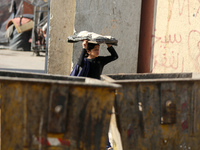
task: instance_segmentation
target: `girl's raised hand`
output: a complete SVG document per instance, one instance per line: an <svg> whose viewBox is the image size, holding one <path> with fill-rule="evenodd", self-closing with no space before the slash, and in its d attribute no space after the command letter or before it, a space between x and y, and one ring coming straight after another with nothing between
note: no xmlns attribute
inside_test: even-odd
<svg viewBox="0 0 200 150"><path fill-rule="evenodd" d="M112 44L107 44L107 46L108 48L112 46Z"/></svg>
<svg viewBox="0 0 200 150"><path fill-rule="evenodd" d="M82 47L85 49L87 49L88 41L89 40L84 40L82 43Z"/></svg>

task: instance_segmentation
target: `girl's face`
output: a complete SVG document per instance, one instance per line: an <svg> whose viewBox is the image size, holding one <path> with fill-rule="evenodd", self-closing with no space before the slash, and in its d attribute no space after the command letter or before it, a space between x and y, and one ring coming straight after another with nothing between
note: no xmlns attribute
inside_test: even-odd
<svg viewBox="0 0 200 150"><path fill-rule="evenodd" d="M87 51L89 55L88 58L95 58L99 56L99 48L100 46L99 45L95 45L95 47L89 51L88 49Z"/></svg>

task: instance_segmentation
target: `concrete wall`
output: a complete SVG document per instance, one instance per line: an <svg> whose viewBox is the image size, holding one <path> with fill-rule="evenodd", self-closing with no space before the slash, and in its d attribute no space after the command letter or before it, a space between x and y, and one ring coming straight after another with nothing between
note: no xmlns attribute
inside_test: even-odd
<svg viewBox="0 0 200 150"><path fill-rule="evenodd" d="M121 1L117 0L76 0L75 28L76 32L79 32L84 30L104 35L110 35L114 37L119 40L118 46L114 46L119 56L119 59L107 65L104 69L103 74L108 73L122 73L137 72L137 68L139 37L140 22L141 4L141 0L133 0L135 1L125 0ZM79 43L74 44L73 51L73 62L75 66L75 62L76 63L82 49L81 42L77 42ZM100 55L107 55L109 54L106 49L106 45L102 43L100 50Z"/></svg>
<svg viewBox="0 0 200 150"><path fill-rule="evenodd" d="M47 72L47 73L52 74L58 74L63 75L70 74L71 69L72 51L72 47L73 45L68 43L67 41L67 37L73 34L74 26L75 5L75 0L51 0L50 18L49 35L48 55Z"/></svg>
<svg viewBox="0 0 200 150"><path fill-rule="evenodd" d="M167 1L163 0L161 1L157 0L157 8L155 18L155 28L154 32L153 37L152 49L154 52L152 60L152 72L160 73L183 72L200 72L200 13L200 0L193 0L189 1L183 0L171 0Z"/></svg>

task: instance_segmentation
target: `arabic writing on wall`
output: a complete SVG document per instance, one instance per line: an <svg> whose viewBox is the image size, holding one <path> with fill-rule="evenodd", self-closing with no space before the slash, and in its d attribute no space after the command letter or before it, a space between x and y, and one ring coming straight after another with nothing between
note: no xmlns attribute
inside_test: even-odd
<svg viewBox="0 0 200 150"><path fill-rule="evenodd" d="M153 42L152 45L152 51L154 51L153 64L151 72L183 72L187 71L196 72L200 71L200 21L200 17L199 13L200 9L200 0L193 0L195 1L187 0L171 0L168 4L169 7L166 17L162 19L167 18L166 24L157 26L152 37ZM158 5L164 5L157 8L161 9L162 7L166 7L166 3L161 3ZM175 29L173 29L173 25L177 25ZM157 14L158 13L163 10L158 10ZM187 66L192 66L190 68Z"/></svg>

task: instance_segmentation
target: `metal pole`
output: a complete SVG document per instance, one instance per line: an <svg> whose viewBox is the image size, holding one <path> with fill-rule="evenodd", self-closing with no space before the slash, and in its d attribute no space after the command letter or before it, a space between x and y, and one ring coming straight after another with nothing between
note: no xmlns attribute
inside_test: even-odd
<svg viewBox="0 0 200 150"><path fill-rule="evenodd" d="M47 73L47 69L48 59L48 50L49 36L49 28L50 14L50 0L48 0L48 13L47 26L47 33L46 37L47 35L46 42L46 49L45 62L45 73Z"/></svg>
<svg viewBox="0 0 200 150"><path fill-rule="evenodd" d="M36 12L37 8L38 7L34 6L34 19L33 17L34 22L32 32L32 38L31 47L31 51L33 51L34 53L35 45L35 33L36 19Z"/></svg>

